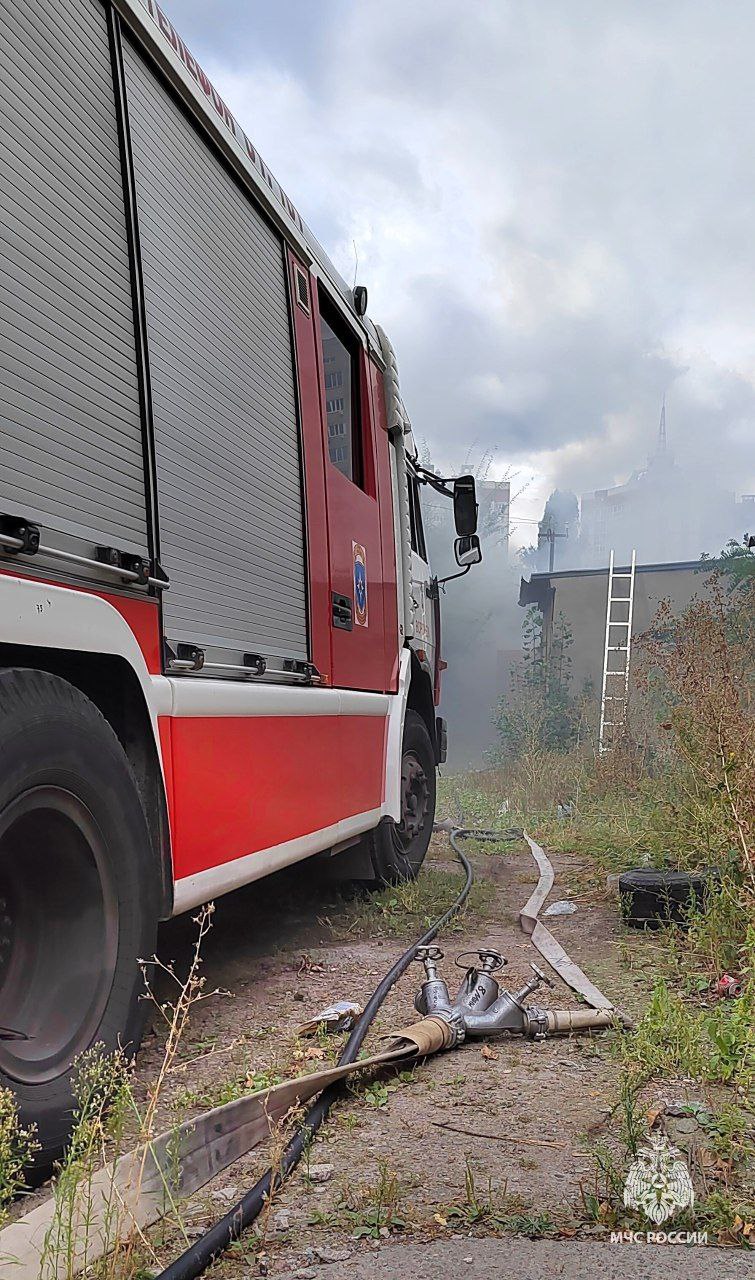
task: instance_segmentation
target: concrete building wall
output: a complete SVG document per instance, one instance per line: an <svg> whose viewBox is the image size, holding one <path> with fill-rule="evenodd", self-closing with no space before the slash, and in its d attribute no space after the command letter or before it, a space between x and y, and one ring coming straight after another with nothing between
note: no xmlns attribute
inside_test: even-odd
<svg viewBox="0 0 755 1280"><path fill-rule="evenodd" d="M571 648L572 693L577 694L589 685L598 709L602 682L608 579L608 569L576 571L534 574L523 586L522 596L540 594L543 601L546 635L561 612L573 637ZM662 600L669 600L674 615L681 613L695 597L705 596L707 576L697 563L639 566L636 571L632 635L638 637L650 628ZM628 579L615 583L615 594L622 595L629 590ZM621 611L615 608L614 617Z"/></svg>

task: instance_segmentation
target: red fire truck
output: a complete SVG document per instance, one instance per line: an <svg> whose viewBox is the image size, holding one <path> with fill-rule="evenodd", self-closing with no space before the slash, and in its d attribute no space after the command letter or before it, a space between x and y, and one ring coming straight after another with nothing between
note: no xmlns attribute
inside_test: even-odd
<svg viewBox="0 0 755 1280"><path fill-rule="evenodd" d="M436 765L445 757L445 726L436 714L440 680L438 585L428 569L420 512L420 484L430 483L453 498L461 571L480 558L473 480L439 478L418 465L390 343L366 317L366 292L347 288L230 111L154 0L0 0L0 854L0 1082L15 1089L23 1119L38 1124L44 1166L62 1149L70 1117L72 1060L90 1044L138 1046L142 980L136 960L154 953L158 922L308 856L351 852L366 878L385 881L415 876L427 848L434 814Z"/></svg>

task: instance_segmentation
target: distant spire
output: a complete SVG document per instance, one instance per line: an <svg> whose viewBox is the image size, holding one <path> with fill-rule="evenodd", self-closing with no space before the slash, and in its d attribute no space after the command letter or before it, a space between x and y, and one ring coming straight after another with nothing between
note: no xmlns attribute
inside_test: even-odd
<svg viewBox="0 0 755 1280"><path fill-rule="evenodd" d="M658 444L657 451L658 455L665 455L667 451L666 409L665 392L663 396L658 435Z"/></svg>

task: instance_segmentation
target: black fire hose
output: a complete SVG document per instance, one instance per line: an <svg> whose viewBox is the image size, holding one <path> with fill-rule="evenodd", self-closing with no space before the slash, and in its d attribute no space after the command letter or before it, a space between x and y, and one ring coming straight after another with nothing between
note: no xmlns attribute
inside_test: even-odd
<svg viewBox="0 0 755 1280"><path fill-rule="evenodd" d="M340 1082L327 1088L308 1110L300 1127L285 1149L278 1170L269 1169L230 1211L157 1276L157 1280L192 1280L203 1273L213 1260L241 1235L258 1217L271 1193L281 1186L290 1172L294 1169L314 1135L325 1120L342 1087ZM470 862L457 843L458 838L511 839L510 833L481 832L465 829L449 830L450 843L466 874L464 887L448 910L434 922L424 935L407 949L376 987L337 1061L339 1066L354 1063L368 1030L387 995L415 958L418 948L431 942L467 899L473 883L473 872Z"/></svg>

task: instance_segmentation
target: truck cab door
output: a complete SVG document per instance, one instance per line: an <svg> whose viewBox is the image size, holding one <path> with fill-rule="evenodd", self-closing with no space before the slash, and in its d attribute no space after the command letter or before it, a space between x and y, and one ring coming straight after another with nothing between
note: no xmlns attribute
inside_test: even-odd
<svg viewBox="0 0 755 1280"><path fill-rule="evenodd" d="M419 485L415 474L410 470L408 478L409 493L411 555L411 598L413 617L413 638L412 645L422 666L430 677L434 687L436 703L439 695L439 674L437 664L439 660L439 611L437 595L431 592L432 573L429 565L422 516Z"/></svg>
<svg viewBox="0 0 755 1280"><path fill-rule="evenodd" d="M388 447L387 437L378 441L366 350L356 331L320 287L316 323L320 367L322 428L329 551L332 684L337 687L387 692L391 687L391 672L387 670L386 637L386 594L392 587L395 596L395 572L384 572L381 503L392 502L390 490L381 494L380 479L381 466L375 446Z"/></svg>

